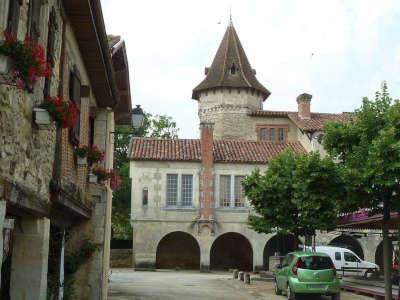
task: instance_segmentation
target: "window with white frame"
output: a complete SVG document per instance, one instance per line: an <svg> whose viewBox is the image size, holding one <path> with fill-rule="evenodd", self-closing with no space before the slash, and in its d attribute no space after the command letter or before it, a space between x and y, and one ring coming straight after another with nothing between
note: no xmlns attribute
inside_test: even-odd
<svg viewBox="0 0 400 300"><path fill-rule="evenodd" d="M191 175L182 175L181 194L181 206L192 206L193 188L193 176Z"/></svg>
<svg viewBox="0 0 400 300"><path fill-rule="evenodd" d="M167 174L167 194L166 205L169 206L177 206L178 200L178 175L176 174Z"/></svg>
<svg viewBox="0 0 400 300"><path fill-rule="evenodd" d="M219 186L220 206L223 207L230 207L231 197L231 176L229 175L221 175L220 178Z"/></svg>
<svg viewBox="0 0 400 300"><path fill-rule="evenodd" d="M234 199L235 207L244 207L245 205L245 198L243 189L241 183L244 178L244 176L234 176Z"/></svg>
<svg viewBox="0 0 400 300"><path fill-rule="evenodd" d="M191 207L193 198L193 175L189 175L167 174L167 184L166 207Z"/></svg>
<svg viewBox="0 0 400 300"><path fill-rule="evenodd" d="M238 208L245 207L245 197L243 189L241 183L245 176L239 175L233 176L235 175L219 175L219 206L227 208Z"/></svg>

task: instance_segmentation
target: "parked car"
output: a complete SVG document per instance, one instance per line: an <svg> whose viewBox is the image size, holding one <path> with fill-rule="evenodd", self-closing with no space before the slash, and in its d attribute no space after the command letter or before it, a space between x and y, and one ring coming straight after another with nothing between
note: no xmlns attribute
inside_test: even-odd
<svg viewBox="0 0 400 300"><path fill-rule="evenodd" d="M276 265L275 278L275 294L280 295L283 291L286 293L287 299L296 299L297 294L308 294L327 295L332 297L332 300L340 300L340 294L341 284L336 275L336 270L330 256L324 253L307 251L299 251L297 252L292 252L286 255L281 264Z"/></svg>
<svg viewBox="0 0 400 300"><path fill-rule="evenodd" d="M379 266L374 263L365 261L360 258L352 251L348 249L339 247L329 246L316 246L316 251L325 253L329 255L334 263L336 269L345 275L358 275L367 276L368 273L374 274L378 274L379 270Z"/></svg>

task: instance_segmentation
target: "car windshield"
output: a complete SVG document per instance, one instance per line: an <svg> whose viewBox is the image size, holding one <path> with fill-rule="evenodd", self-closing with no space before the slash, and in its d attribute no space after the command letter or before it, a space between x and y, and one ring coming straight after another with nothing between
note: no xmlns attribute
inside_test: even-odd
<svg viewBox="0 0 400 300"><path fill-rule="evenodd" d="M328 269L332 268L333 264L330 258L329 257L321 256L306 256L300 258L300 263L299 268L303 269L318 270Z"/></svg>

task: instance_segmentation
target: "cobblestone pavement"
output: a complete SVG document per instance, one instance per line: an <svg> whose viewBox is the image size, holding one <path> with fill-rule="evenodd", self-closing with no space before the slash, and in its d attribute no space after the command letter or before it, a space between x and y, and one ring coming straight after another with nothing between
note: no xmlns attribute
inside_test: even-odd
<svg viewBox="0 0 400 300"><path fill-rule="evenodd" d="M110 277L109 295L108 300L176 300L220 300L224 299L235 300L252 300L257 299L280 300L286 299L285 297L274 295L273 287L272 283L263 281L253 281L251 285L245 285L241 282L231 279L231 274L225 273L205 273L181 271L138 272L127 269L123 270L122 269L116 270L114 269ZM371 300L372 298L342 292L342 300ZM303 299L323 300L330 299L326 297L307 297Z"/></svg>

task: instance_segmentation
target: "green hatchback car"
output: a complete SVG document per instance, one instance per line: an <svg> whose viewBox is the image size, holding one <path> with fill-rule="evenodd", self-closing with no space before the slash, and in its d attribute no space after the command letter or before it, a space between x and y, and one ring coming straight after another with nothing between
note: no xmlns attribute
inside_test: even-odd
<svg viewBox="0 0 400 300"><path fill-rule="evenodd" d="M317 252L303 251L288 253L283 260L282 263L276 266L275 279L275 294L280 295L284 290L287 296L287 299L296 299L296 295L301 294L311 294L328 295L332 297L332 300L340 300L340 296L341 284L336 275L336 271L333 263L330 257L326 254Z"/></svg>

